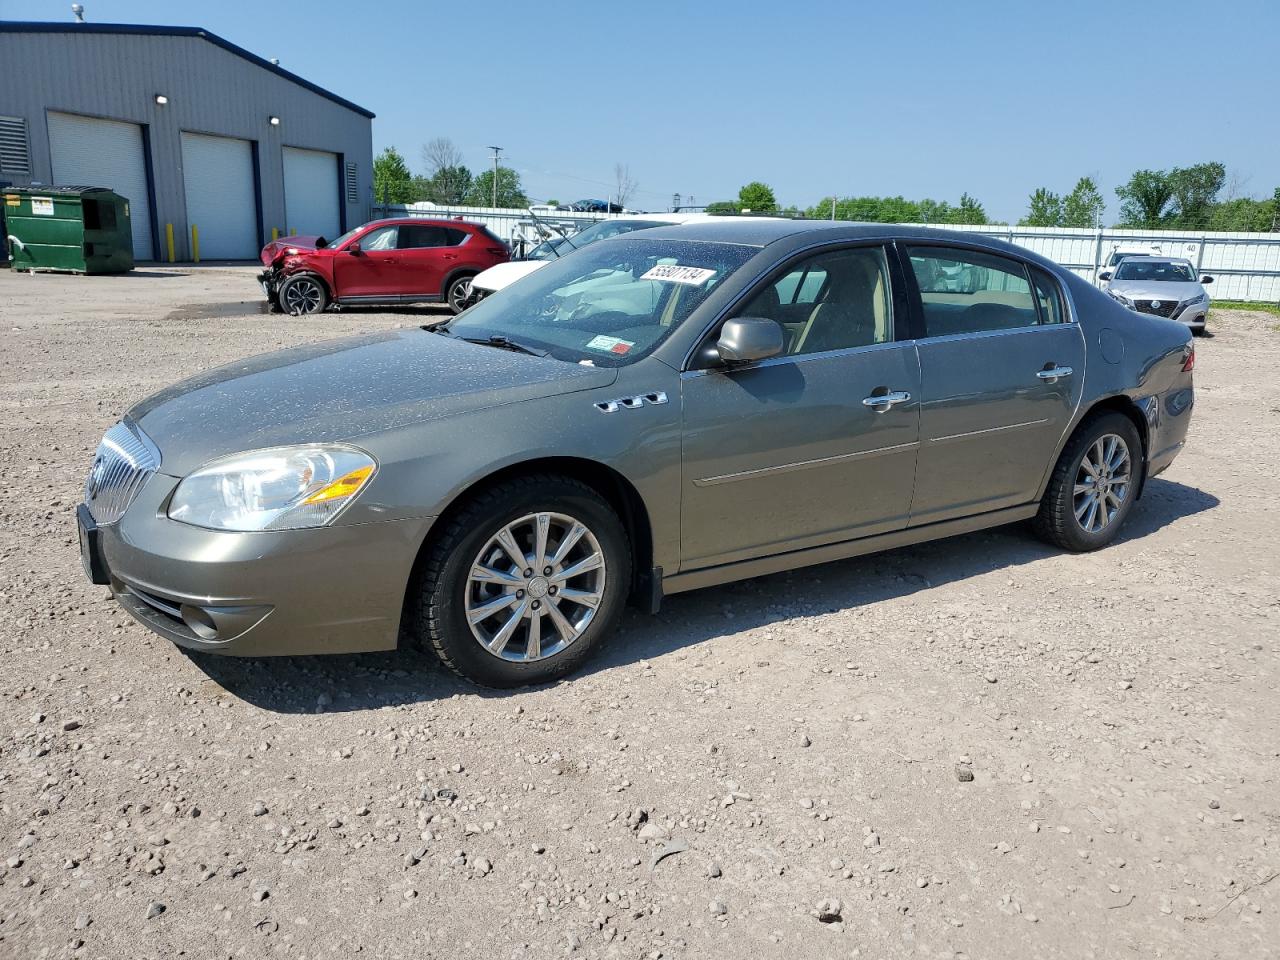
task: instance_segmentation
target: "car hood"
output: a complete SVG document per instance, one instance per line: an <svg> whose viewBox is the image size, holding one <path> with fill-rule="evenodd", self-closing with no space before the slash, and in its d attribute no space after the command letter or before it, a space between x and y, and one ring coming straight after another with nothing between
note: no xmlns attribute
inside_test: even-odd
<svg viewBox="0 0 1280 960"><path fill-rule="evenodd" d="M325 342L245 359L176 384L135 405L126 415L159 447L162 473L181 477L213 458L248 450L293 443L346 441L415 423L512 403L606 386L617 377L616 369L585 366L474 344L415 328Z"/></svg>
<svg viewBox="0 0 1280 960"><path fill-rule="evenodd" d="M1191 300L1205 291L1200 283L1195 281L1179 282L1155 282L1136 280L1113 280L1108 286L1109 290L1122 294L1130 299L1157 300L1169 302Z"/></svg>
<svg viewBox="0 0 1280 960"><path fill-rule="evenodd" d="M272 241L265 245L260 254L260 259L263 264L268 266L278 258L291 249L298 252L311 252L317 249L319 244L325 238L317 236L287 236Z"/></svg>
<svg viewBox="0 0 1280 960"><path fill-rule="evenodd" d="M475 276L472 280L473 287L489 291L497 291L534 272L552 261L544 260L519 260L498 264L483 271Z"/></svg>

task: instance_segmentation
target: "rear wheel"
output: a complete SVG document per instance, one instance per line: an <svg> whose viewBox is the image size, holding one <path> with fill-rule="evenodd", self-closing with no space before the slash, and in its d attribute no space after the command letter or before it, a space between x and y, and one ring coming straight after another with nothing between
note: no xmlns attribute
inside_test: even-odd
<svg viewBox="0 0 1280 960"><path fill-rule="evenodd" d="M277 297L284 312L294 315L321 313L328 306L328 294L322 282L311 275L301 274L287 278L280 286Z"/></svg>
<svg viewBox="0 0 1280 960"><path fill-rule="evenodd" d="M577 669L613 629L623 609L631 580L630 548L625 529L612 507L590 487L568 478L547 475L515 479L492 488L468 503L431 547L414 590L417 614L413 630L420 642L433 648L447 667L477 683L494 687L511 687L553 680Z"/></svg>
<svg viewBox="0 0 1280 960"><path fill-rule="evenodd" d="M1132 508L1141 478L1143 455L1141 438L1132 421L1122 413L1108 412L1091 418L1081 425L1066 446L1055 468L1034 523L1038 535L1064 549L1080 552L1095 550L1111 542L1117 535Z"/></svg>
<svg viewBox="0 0 1280 960"><path fill-rule="evenodd" d="M464 275L455 278L450 282L446 291L446 300L453 314L459 314L466 306L471 294L471 286L472 276Z"/></svg>

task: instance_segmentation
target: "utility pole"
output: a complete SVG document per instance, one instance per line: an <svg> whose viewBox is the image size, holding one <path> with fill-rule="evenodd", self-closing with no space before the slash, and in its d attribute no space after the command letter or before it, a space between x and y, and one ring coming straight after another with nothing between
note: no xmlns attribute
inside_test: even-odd
<svg viewBox="0 0 1280 960"><path fill-rule="evenodd" d="M836 199L833 193L831 204L831 220L834 221L836 220Z"/></svg>
<svg viewBox="0 0 1280 960"><path fill-rule="evenodd" d="M490 146L487 148L493 151L494 174L492 188L492 207L497 208L498 179L499 173L499 159L503 148L499 146Z"/></svg>

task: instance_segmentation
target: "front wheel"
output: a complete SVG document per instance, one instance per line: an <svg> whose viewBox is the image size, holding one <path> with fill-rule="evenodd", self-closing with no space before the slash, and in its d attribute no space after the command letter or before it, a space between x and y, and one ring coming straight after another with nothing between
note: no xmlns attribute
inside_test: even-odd
<svg viewBox="0 0 1280 960"><path fill-rule="evenodd" d="M505 688L550 681L576 670L615 626L624 607L631 580L631 553L626 531L613 508L591 488L570 478L547 475L513 479L478 495L457 514L430 549L415 588L416 614L413 632L455 672L481 685Z"/></svg>
<svg viewBox="0 0 1280 960"><path fill-rule="evenodd" d="M465 309L472 292L472 277L464 275L453 279L448 286L446 293L446 300L449 307L455 315Z"/></svg>
<svg viewBox="0 0 1280 960"><path fill-rule="evenodd" d="M304 274L300 274L288 278L280 285L277 296L283 310L292 315L313 314L323 312L328 303L328 294L323 284L317 278Z"/></svg>
<svg viewBox="0 0 1280 960"><path fill-rule="evenodd" d="M1132 421L1122 413L1108 412L1085 421L1071 438L1056 465L1034 523L1037 533L1049 542L1067 550L1082 552L1099 549L1114 540L1132 508L1142 476L1143 455L1141 438Z"/></svg>

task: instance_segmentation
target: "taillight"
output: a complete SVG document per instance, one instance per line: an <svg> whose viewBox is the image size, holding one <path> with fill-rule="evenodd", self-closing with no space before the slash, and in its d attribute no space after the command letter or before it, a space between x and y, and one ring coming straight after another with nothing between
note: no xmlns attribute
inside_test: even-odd
<svg viewBox="0 0 1280 960"><path fill-rule="evenodd" d="M1196 357L1194 345L1188 345L1186 349L1186 353L1182 370L1184 372L1192 372L1195 366Z"/></svg>

